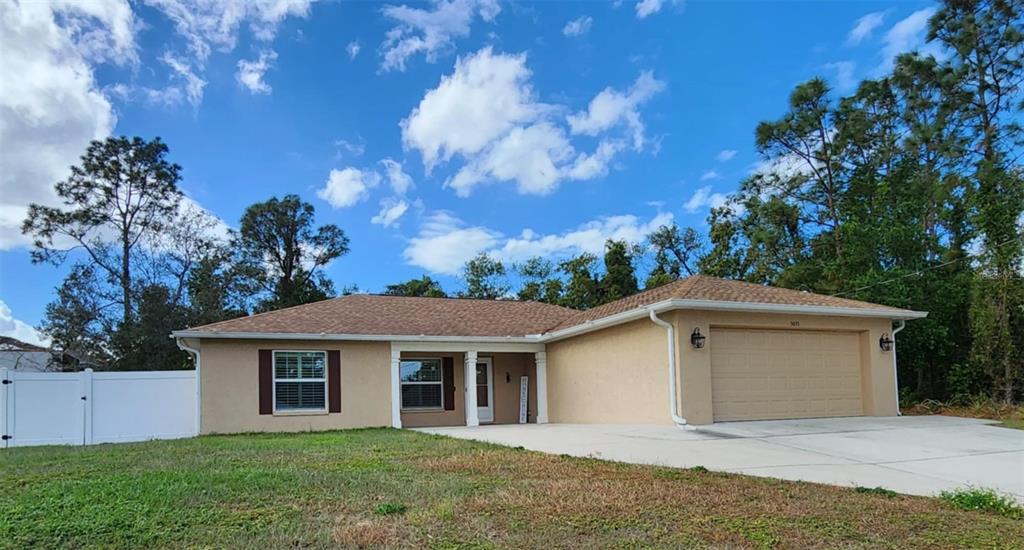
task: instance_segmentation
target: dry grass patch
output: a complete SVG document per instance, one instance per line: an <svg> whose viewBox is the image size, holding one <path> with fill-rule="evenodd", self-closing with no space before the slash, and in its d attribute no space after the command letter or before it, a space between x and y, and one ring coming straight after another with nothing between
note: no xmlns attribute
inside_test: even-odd
<svg viewBox="0 0 1024 550"><path fill-rule="evenodd" d="M1011 405L988 399L978 399L969 403L963 404L944 403L936 400L927 400L923 401L903 410L904 415L940 415L997 420L1005 427L1017 429L1024 429L1024 405Z"/></svg>

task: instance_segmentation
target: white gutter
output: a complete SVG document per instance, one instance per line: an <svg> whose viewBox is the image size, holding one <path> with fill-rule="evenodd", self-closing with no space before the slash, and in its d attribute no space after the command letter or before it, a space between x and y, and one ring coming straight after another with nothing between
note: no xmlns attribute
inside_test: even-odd
<svg viewBox="0 0 1024 550"><path fill-rule="evenodd" d="M901 416L899 391L896 349L896 337L897 333L904 329L906 325L905 320L899 320L899 326L892 331L892 338L893 342L892 346L893 362L895 393L897 416Z"/></svg>
<svg viewBox="0 0 1024 550"><path fill-rule="evenodd" d="M176 338L176 344L180 349L190 354L194 355L195 371L195 395L196 401L195 424L195 429L196 435L200 435L201 429L201 357L199 349L193 348L183 343L182 338Z"/></svg>
<svg viewBox="0 0 1024 550"><path fill-rule="evenodd" d="M420 335L385 335L330 333L292 333L270 332L230 332L191 330L172 331L171 336L175 338L249 339L298 340L339 340L362 341L410 341L433 342L468 342L491 343L539 343L541 335L519 336L446 336Z"/></svg>
<svg viewBox="0 0 1024 550"><path fill-rule="evenodd" d="M679 427L685 429L690 428L687 424L686 419L678 414L677 396L676 365L675 338L675 333L674 326L670 323L663 320L658 317L654 309L649 309L649 317L652 322L666 329L667 333L667 342L669 378L670 410L671 417L674 423Z"/></svg>

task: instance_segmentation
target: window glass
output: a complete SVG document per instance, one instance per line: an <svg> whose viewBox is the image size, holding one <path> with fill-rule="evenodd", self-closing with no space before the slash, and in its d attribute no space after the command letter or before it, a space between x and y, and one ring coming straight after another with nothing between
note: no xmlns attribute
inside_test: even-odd
<svg viewBox="0 0 1024 550"><path fill-rule="evenodd" d="M326 376L325 372L326 352L299 352L279 351L274 353L274 390L276 411L300 410L326 410Z"/></svg>
<svg viewBox="0 0 1024 550"><path fill-rule="evenodd" d="M400 362L401 396L403 409L439 409L443 408L442 368L440 359L420 359L418 360L404 360Z"/></svg>

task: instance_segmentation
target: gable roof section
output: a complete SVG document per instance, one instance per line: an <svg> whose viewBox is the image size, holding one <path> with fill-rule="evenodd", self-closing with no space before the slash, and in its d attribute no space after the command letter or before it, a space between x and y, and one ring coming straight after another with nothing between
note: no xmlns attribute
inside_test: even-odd
<svg viewBox="0 0 1024 550"><path fill-rule="evenodd" d="M280 337L284 335L339 338L355 336L379 340L388 337L425 337L429 339L483 339L528 338L532 341L560 338L646 316L649 309L701 309L802 314L857 316L897 319L923 318L924 313L843 298L697 275L583 311L538 302L449 298L427 298L356 294L215 323L173 333L179 337Z"/></svg>
<svg viewBox="0 0 1024 550"><path fill-rule="evenodd" d="M538 302L444 298L409 297L356 294L196 327L187 331L197 333L236 333L360 335L482 337L521 337L538 334L577 313L576 310Z"/></svg>
<svg viewBox="0 0 1024 550"><path fill-rule="evenodd" d="M578 313L551 328L550 333L672 300L681 302L678 307L691 307L695 309L726 309L762 311L791 308L795 313L804 308L810 314L817 310L822 314L832 311L844 310L847 315L855 315L860 311L865 316L890 316L895 319L920 317L924 315L917 312L866 302L800 291L700 275L696 275ZM711 307L718 303L723 307Z"/></svg>

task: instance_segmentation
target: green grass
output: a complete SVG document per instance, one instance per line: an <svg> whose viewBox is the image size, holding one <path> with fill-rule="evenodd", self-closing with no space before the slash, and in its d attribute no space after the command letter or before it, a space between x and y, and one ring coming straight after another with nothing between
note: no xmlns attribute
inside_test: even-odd
<svg viewBox="0 0 1024 550"><path fill-rule="evenodd" d="M407 431L380 429L293 434L256 434L86 447L14 448L0 453L0 548L64 547L143 548L188 547L324 548L329 547L885 547L1022 547L1024 522L1000 515L955 509L941 500L703 471L639 466L589 459L554 456Z"/></svg>
<svg viewBox="0 0 1024 550"><path fill-rule="evenodd" d="M962 510L979 511L987 512L1013 519L1024 519L1024 509L1015 501L1009 497L999 494L993 490L989 489L972 488L952 491L943 491L940 495L941 499Z"/></svg>
<svg viewBox="0 0 1024 550"><path fill-rule="evenodd" d="M868 487L858 486L854 489L857 493L880 495L889 498L894 498L899 496L899 493L882 487Z"/></svg>

